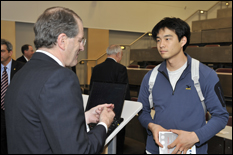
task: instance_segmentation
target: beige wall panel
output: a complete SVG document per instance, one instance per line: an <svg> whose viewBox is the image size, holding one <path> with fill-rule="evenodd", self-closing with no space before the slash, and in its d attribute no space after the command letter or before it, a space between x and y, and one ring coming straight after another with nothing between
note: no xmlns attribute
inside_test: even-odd
<svg viewBox="0 0 233 155"><path fill-rule="evenodd" d="M207 63L232 63L232 47L230 46L222 46L218 47L186 47L188 48L184 51L192 57L199 60L200 62ZM157 48L153 48L155 49L132 49L130 55L130 60L139 61L154 61L159 62L163 61L163 60L158 52Z"/></svg>
<svg viewBox="0 0 233 155"><path fill-rule="evenodd" d="M232 28L228 28L224 29L210 30L205 30L201 32L202 34L201 33L202 42L200 43L213 43L218 42L216 43L227 42L232 42Z"/></svg>
<svg viewBox="0 0 233 155"><path fill-rule="evenodd" d="M217 18L231 17L232 17L232 8L227 8L225 9L221 9L217 10Z"/></svg>
<svg viewBox="0 0 233 155"><path fill-rule="evenodd" d="M15 22L13 21L7 21L1 20L1 38L4 39L8 40L12 45L13 47L13 53L12 57L15 61L16 57L16 55L15 52L16 54L15 50L16 52L15 47L16 47L15 44L16 46L15 41Z"/></svg>
<svg viewBox="0 0 233 155"><path fill-rule="evenodd" d="M216 29L227 28L231 28L232 26L232 17L227 17L223 18L217 18L204 20L194 21L192 23L192 30L193 32L198 31L207 30Z"/></svg>
<svg viewBox="0 0 233 155"><path fill-rule="evenodd" d="M93 29L89 28L88 31L87 49L88 49L87 55L87 59L94 59L94 60L98 59L97 64L101 63L102 62L106 59L106 55L105 55L107 47L109 46L109 30L97 29ZM87 66L88 70L87 75L87 82L88 86L90 84L90 80L92 71L91 71L93 66L94 67L96 65L96 61L88 61ZM104 55L103 57L100 56ZM101 57L100 59L97 58Z"/></svg>
<svg viewBox="0 0 233 155"><path fill-rule="evenodd" d="M191 35L190 40L190 44L201 43L202 42L201 37L201 32L192 32Z"/></svg>

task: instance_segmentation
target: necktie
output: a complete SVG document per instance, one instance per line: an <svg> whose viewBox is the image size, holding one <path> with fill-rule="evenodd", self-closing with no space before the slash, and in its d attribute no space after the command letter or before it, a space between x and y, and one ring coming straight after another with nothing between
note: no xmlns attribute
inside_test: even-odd
<svg viewBox="0 0 233 155"><path fill-rule="evenodd" d="M8 85L8 75L6 71L7 67L4 67L4 70L2 75L1 84L1 109L4 110L5 110L4 104L5 96Z"/></svg>

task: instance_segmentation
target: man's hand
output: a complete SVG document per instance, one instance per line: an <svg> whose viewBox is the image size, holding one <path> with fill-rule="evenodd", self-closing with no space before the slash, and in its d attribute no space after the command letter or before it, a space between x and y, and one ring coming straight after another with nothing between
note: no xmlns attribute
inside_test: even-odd
<svg viewBox="0 0 233 155"><path fill-rule="evenodd" d="M172 154L182 154L180 153L186 154L187 150L191 148L195 143L199 142L199 138L197 136L195 132L191 132L180 130L175 130L171 129L171 132L178 134L178 136L174 142L167 146L168 149L170 149L176 146L177 147L173 150Z"/></svg>
<svg viewBox="0 0 233 155"><path fill-rule="evenodd" d="M87 124L92 123L98 123L100 118L100 115L104 108L105 107L109 109L114 109L114 104L103 104L99 105L95 107L94 107L91 109L85 112L85 116L86 122Z"/></svg>
<svg viewBox="0 0 233 155"><path fill-rule="evenodd" d="M113 120L115 116L115 112L114 114L113 108L109 107L104 107L100 115L100 120L99 118L100 122L104 122L107 126L109 129L109 127L113 121Z"/></svg>
<svg viewBox="0 0 233 155"><path fill-rule="evenodd" d="M153 138L158 145L163 148L163 146L159 141L159 131L171 131L166 129L165 129L159 125L153 123L149 123L148 125L148 129L152 132L153 136Z"/></svg>

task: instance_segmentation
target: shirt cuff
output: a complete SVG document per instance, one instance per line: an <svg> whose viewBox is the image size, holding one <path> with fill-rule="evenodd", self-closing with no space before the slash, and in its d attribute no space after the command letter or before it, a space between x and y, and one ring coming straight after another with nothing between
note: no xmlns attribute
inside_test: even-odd
<svg viewBox="0 0 233 155"><path fill-rule="evenodd" d="M106 134L108 132L108 128L106 124L104 122L100 122L96 125L103 125L105 127L106 131Z"/></svg>
<svg viewBox="0 0 233 155"><path fill-rule="evenodd" d="M86 124L86 125L87 132L91 131L90 130L89 126Z"/></svg>

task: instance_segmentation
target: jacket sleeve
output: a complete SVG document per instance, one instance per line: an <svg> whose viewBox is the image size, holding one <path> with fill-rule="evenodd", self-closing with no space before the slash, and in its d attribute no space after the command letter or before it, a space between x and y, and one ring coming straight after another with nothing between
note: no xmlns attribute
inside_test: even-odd
<svg viewBox="0 0 233 155"><path fill-rule="evenodd" d="M100 153L103 149L106 137L106 130L103 125L99 125L94 129L87 133L86 129L86 125L84 112L83 101L80 87L78 79L72 71L66 68L62 68L54 72L48 79L40 93L39 99L41 104L37 108L39 112L40 121L43 127L43 130L46 136L52 150L56 154L67 153L69 154Z"/></svg>
<svg viewBox="0 0 233 155"><path fill-rule="evenodd" d="M206 76L204 76L200 77L200 83L203 94L205 99L204 101L207 109L211 115L211 119L207 122L207 124L200 128L194 131L197 135L199 139L199 142L195 145L199 146L206 142L225 127L227 123L229 115L229 113L227 112L223 94L220 82L218 77L214 70L213 70Z"/></svg>
<svg viewBox="0 0 233 155"><path fill-rule="evenodd" d="M149 92L149 84L148 86L149 79L151 72L150 70L144 77L142 81L139 94L138 98L138 102L141 102L143 106L142 110L141 111L140 113L139 111L139 118L138 118L140 122L145 129L147 129L147 133L150 135L153 133L149 130L148 129L148 124L151 122L153 122L151 115L150 116L151 110L149 100L148 98L150 93Z"/></svg>

